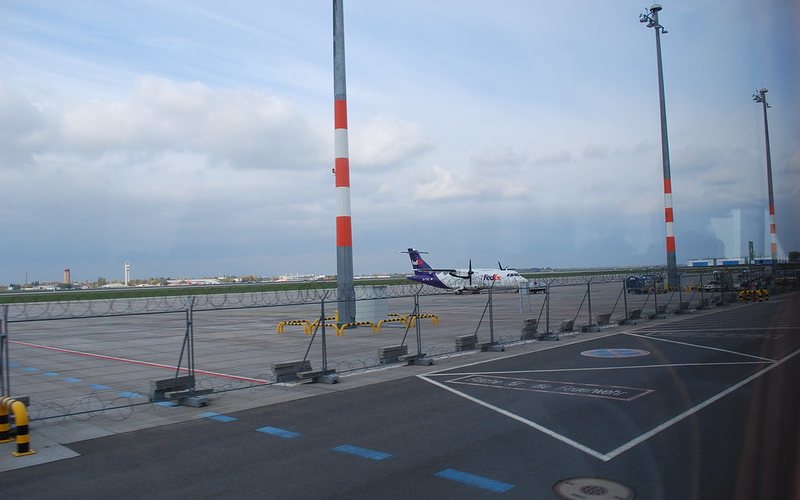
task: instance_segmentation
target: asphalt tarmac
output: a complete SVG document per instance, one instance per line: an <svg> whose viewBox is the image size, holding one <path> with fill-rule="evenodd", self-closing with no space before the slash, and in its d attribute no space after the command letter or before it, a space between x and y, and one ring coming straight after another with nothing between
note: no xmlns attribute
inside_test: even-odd
<svg viewBox="0 0 800 500"><path fill-rule="evenodd" d="M472 498L687 499L700 498L763 499L800 497L800 409L796 380L800 380L800 295L789 293L766 302L732 306L645 323L622 330L502 352L448 359L431 367L416 367L391 381L369 384L370 373L355 376L315 395L242 411L222 412L220 408L157 408L161 412L195 412L194 420L68 443L74 457L0 473L4 496L40 498L213 498ZM3 444L0 453L9 453L11 444Z"/></svg>

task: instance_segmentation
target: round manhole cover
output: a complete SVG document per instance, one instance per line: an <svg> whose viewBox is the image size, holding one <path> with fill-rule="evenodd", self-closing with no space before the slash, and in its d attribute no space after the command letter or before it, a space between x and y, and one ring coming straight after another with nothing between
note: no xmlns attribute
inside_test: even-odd
<svg viewBox="0 0 800 500"><path fill-rule="evenodd" d="M599 349L584 351L580 354L587 357L604 358L620 358L637 357L649 355L650 353L648 350L621 348L614 348L610 349Z"/></svg>
<svg viewBox="0 0 800 500"><path fill-rule="evenodd" d="M578 499L583 500L630 500L634 498L634 491L630 488L621 484L609 480L598 478L574 478L562 481L556 484L553 489L558 496L563 499L574 500Z"/></svg>

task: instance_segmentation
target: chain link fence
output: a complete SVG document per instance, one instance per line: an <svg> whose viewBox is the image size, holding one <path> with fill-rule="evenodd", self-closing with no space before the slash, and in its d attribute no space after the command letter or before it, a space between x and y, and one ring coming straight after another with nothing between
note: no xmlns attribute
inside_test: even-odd
<svg viewBox="0 0 800 500"><path fill-rule="evenodd" d="M102 416L111 420L127 419L137 407L153 404L153 381L192 375L191 389L214 400L232 391L255 391L290 387L293 382L284 382L279 367L295 363L301 371L342 376L416 360L465 354L470 349L562 338L582 332L589 334L612 327L737 302L737 289L743 282L778 290L779 283L757 270L732 272L684 272L680 289L665 290L661 272L639 275L615 274L538 278L539 293L485 290L480 294L456 294L416 284L356 287L356 324L341 324L336 316L337 290L305 286L291 291L16 304L3 305L0 338L0 388L5 396L28 396L31 421L53 422ZM784 287L797 287L796 270L793 279L785 278ZM175 404L164 400L155 404Z"/></svg>

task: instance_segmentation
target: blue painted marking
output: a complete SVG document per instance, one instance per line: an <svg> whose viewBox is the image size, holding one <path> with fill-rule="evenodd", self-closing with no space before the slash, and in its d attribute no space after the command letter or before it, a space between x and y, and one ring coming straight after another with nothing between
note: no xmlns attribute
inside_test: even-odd
<svg viewBox="0 0 800 500"><path fill-rule="evenodd" d="M8 366L11 368L15 368L19 367L19 363L12 361L8 363Z"/></svg>
<svg viewBox="0 0 800 500"><path fill-rule="evenodd" d="M77 378L64 378L63 381L71 383L76 383L81 382L81 379Z"/></svg>
<svg viewBox="0 0 800 500"><path fill-rule="evenodd" d="M164 401L162 402L156 402L155 404L159 406L166 407L176 407L178 406L176 402L170 401Z"/></svg>
<svg viewBox="0 0 800 500"><path fill-rule="evenodd" d="M59 376L59 374L54 372L47 372L42 374L44 375L42 376L51 377L55 377Z"/></svg>
<svg viewBox="0 0 800 500"><path fill-rule="evenodd" d="M111 387L100 384L90 384L89 387L96 390L104 390L111 389L109 388Z"/></svg>
<svg viewBox="0 0 800 500"><path fill-rule="evenodd" d="M126 391L120 391L122 392L118 392L119 397L132 398L130 399L145 397L139 393Z"/></svg>
<svg viewBox="0 0 800 500"><path fill-rule="evenodd" d="M32 367L26 367L22 370L29 372L38 372L39 370L38 368Z"/></svg>
<svg viewBox="0 0 800 500"><path fill-rule="evenodd" d="M256 429L256 431L272 435L283 438L290 439L299 437L302 434L284 429L268 426L260 428Z"/></svg>
<svg viewBox="0 0 800 500"><path fill-rule="evenodd" d="M503 482L476 475L471 474L453 469L446 469L435 474L436 476L469 485L481 488L489 491L502 493L514 488L513 484Z"/></svg>
<svg viewBox="0 0 800 500"><path fill-rule="evenodd" d="M614 349L598 349L585 351L581 352L581 355L589 357L604 358L618 358L637 357L649 355L649 351L637 349L616 348Z"/></svg>
<svg viewBox="0 0 800 500"><path fill-rule="evenodd" d="M373 460L383 460L392 456L391 454L350 445L341 445L332 449L336 451L350 454Z"/></svg>
<svg viewBox="0 0 800 500"><path fill-rule="evenodd" d="M237 418L219 414L214 412L205 412L198 415L201 417L206 418L217 421L222 422L229 422L238 420Z"/></svg>

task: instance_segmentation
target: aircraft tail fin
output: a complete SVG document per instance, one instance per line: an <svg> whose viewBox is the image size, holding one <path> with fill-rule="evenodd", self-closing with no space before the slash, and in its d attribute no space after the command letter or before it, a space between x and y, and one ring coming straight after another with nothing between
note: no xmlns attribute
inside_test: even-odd
<svg viewBox="0 0 800 500"><path fill-rule="evenodd" d="M414 271L428 271L432 269L431 266L424 261L421 256L421 253L425 253L409 247L406 253L410 254L409 255Z"/></svg>

